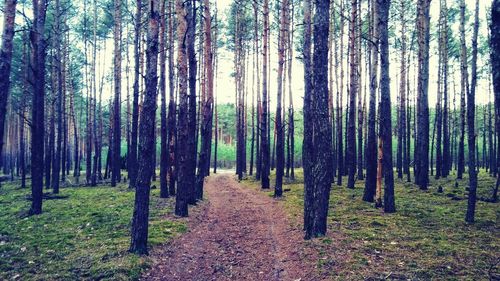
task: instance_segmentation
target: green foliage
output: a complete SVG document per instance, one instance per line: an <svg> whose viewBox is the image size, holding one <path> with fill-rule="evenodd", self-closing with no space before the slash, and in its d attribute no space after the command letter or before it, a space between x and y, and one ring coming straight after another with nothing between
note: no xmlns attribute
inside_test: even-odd
<svg viewBox="0 0 500 281"><path fill-rule="evenodd" d="M149 257L141 257L128 253L130 221L133 209L134 192L124 185L114 188L100 186L95 188L63 188L59 197L48 195L48 200L44 199L43 214L38 216L26 217L25 214L31 202L27 199L30 189L18 189L16 184L9 184L2 185L0 196L0 279L37 280L137 280L140 274L150 263ZM183 232L187 229L184 224L165 219L165 215L170 212L174 203L172 199L159 199L159 190L155 189L152 193L149 238L150 246L164 243L179 233Z"/></svg>
<svg viewBox="0 0 500 281"><path fill-rule="evenodd" d="M364 181L357 181L355 190L351 190L333 185L330 195L330 207L328 221L328 233L326 237L308 242L309 246L319 253L318 268L324 275L341 280L377 280L381 279L408 280L478 280L498 277L500 272L498 261L500 257L500 238L498 234L500 210L497 203L478 201L476 212L477 223L470 225L464 222L467 199L466 187L468 182L466 178L455 187L455 175L450 175L448 179L432 180L429 192L422 191L412 184L396 180L395 185L397 213L389 215L362 200ZM297 182L285 186L292 191L285 193L284 205L297 227L301 227L301 218L303 210L303 177L301 171L297 171ZM489 197L496 180L482 171L478 177L478 198ZM248 180L244 183L255 188L259 188L257 182ZM440 185L444 189L443 194L436 191Z"/></svg>

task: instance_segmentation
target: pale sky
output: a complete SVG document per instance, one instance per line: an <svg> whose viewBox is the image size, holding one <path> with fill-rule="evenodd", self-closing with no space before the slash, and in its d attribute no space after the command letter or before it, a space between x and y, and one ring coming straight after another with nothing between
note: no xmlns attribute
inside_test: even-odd
<svg viewBox="0 0 500 281"><path fill-rule="evenodd" d="M224 49L219 49L219 56L218 73L216 83L216 92L218 103L234 102L235 96L234 83L234 79L231 75L234 66L233 59L233 54ZM296 108L302 108L303 86L303 64L298 60L294 60L292 68L292 83L293 101ZM436 102L437 90L437 56L435 53L437 43L434 39L431 43L429 93L429 105L433 108ZM270 67L271 75L270 84L271 110L274 110L276 97L277 75L277 49L276 36L271 37L271 63ZM399 82L396 79L399 73L399 54L394 52L391 56L390 74L391 72L391 98L394 104L396 101L397 91ZM97 71L98 75L104 71L107 73L112 73L112 58L113 48L111 38L107 44L106 52L98 54L104 64L101 65L101 69ZM476 98L478 104L483 104L489 101L488 92L488 79L483 79L478 81L478 86ZM487 10L490 7L492 0L480 0L480 16L484 23L480 27L480 35L487 36L488 32L488 27L486 24ZM218 18L225 21L226 11L233 0L216 0L219 13ZM439 1L431 1L431 24L437 24L439 13ZM109 83L104 88L103 96L107 101L112 95L112 89ZM125 73L123 73L122 84L123 91L122 96L123 100L126 95L126 80ZM448 87L450 91L450 107L453 96L453 79L450 74L450 83ZM252 62L250 59L246 82L252 83L251 70ZM467 9L472 12L475 4L475 0L466 0ZM467 45L470 49L472 32L467 32ZM459 91L459 72L457 70L455 82L457 91ZM489 62L489 58L483 61L478 61L478 68ZM458 36L458 24L453 26L454 36ZM411 83L413 83L413 65L410 68L410 75ZM0 17L0 29L3 25L3 14ZM126 63L124 54L122 67L124 71ZM251 94L252 84L248 84L249 95ZM347 74L347 63L344 59L344 67ZM448 8L455 0L448 0ZM133 54L131 51L130 56L131 63L133 63ZM472 28L473 17L469 22L470 28ZM262 59L259 54L258 61L262 65ZM22 19L19 15L16 19L19 23ZM131 72L130 83L131 88L133 76ZM274 22L274 17L271 13L270 19ZM347 35L344 41L347 47ZM298 56L294 49L294 57ZM284 96L288 97L288 92L286 91ZM344 93L344 102L347 100ZM364 90L364 86L362 86L361 92ZM129 66L133 70L133 65ZM289 102L287 97L286 104ZM346 32L348 27L346 23ZM399 32L397 28L395 32ZM298 44L294 41L294 45ZM362 83L366 83L363 79ZM389 42L392 44L393 40ZM287 90L288 86L284 88Z"/></svg>

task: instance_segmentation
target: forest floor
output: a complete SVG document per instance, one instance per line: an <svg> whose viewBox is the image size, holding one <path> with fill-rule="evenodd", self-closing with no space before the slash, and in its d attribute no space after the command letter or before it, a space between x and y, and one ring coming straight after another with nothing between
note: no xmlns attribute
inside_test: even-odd
<svg viewBox="0 0 500 281"><path fill-rule="evenodd" d="M127 252L130 241L130 225L134 202L134 191L128 188L126 184L120 184L116 187L105 186L87 187L62 187L59 194L55 195L44 189L43 214L36 216L26 216L30 203L31 188L19 188L19 182L14 182L4 182L0 188L0 280L136 280L151 263L150 257L141 257ZM175 198L159 199L159 189L153 189L151 194L149 238L150 247L166 242L186 231L185 222L165 219L166 215L172 212Z"/></svg>
<svg viewBox="0 0 500 281"><path fill-rule="evenodd" d="M362 202L364 180L357 180L354 190L344 188L348 178L343 179L343 187L332 184L328 220L328 231L325 237L311 240L304 243L307 249L318 254L315 266L320 277L332 280L500 280L500 212L499 203L487 202L495 183L495 178L491 177L482 170L478 179L478 201L476 207L476 221L473 225L464 222L467 200L467 175L463 180L455 181L456 175L451 175L446 179L435 180L431 175L430 189L424 192L411 183L395 178L396 214L384 214L382 209L375 209L373 203ZM296 181L291 182L286 180L284 197L279 202L285 209L293 228L302 229L303 199L303 178L301 169L296 169ZM242 183L251 189L262 191L258 182L249 177ZM263 192L271 198L273 190ZM439 186L444 190L440 193Z"/></svg>
<svg viewBox="0 0 500 281"><path fill-rule="evenodd" d="M205 186L205 196L208 200L203 201L198 208L193 208L188 219L189 231L165 246L156 247L152 254L154 262L153 266L143 276L143 280L247 280L319 280L315 266L317 255L314 250L306 247L302 231L289 221L282 204L263 193L247 188L236 181L233 174L219 174L207 178Z"/></svg>

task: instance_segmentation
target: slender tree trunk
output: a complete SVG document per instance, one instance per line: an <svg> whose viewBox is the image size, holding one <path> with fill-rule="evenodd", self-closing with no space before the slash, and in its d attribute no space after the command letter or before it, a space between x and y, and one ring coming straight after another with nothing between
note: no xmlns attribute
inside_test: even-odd
<svg viewBox="0 0 500 281"><path fill-rule="evenodd" d="M166 51L166 16L165 1L160 1L159 14L160 12L159 25L159 63L160 67L159 88L161 98L160 135L161 139L160 150L160 197L165 198L169 197L168 185L167 181L168 165L167 121L166 90L165 71Z"/></svg>
<svg viewBox="0 0 500 281"><path fill-rule="evenodd" d="M370 85L370 98L369 105L368 126L367 145L365 154L366 168L366 176L363 200L367 202L373 202L376 191L377 165L377 146L376 123L376 102L377 88L378 50L378 0L372 0L372 11L371 24L372 26L370 31L372 40L374 41L374 45L370 45L371 53Z"/></svg>
<svg viewBox="0 0 500 281"><path fill-rule="evenodd" d="M494 0L491 7L490 40L490 58L492 70L492 76L494 95L495 131L496 145L492 146L496 148L496 152L491 157L496 158L494 166L493 164L494 173L496 173L497 179L496 183L493 189L492 198L493 203L498 201L498 191L500 183L500 172L497 165L500 163L500 95L500 0Z"/></svg>
<svg viewBox="0 0 500 281"><path fill-rule="evenodd" d="M457 175L457 179L462 179L462 176L465 170L465 136L466 114L466 94L469 88L468 81L468 74L467 65L468 61L467 56L467 51L465 39L465 1L463 0L460 3L460 42L461 46L460 51L461 73L461 79L460 110L460 134L458 152L458 160Z"/></svg>
<svg viewBox="0 0 500 281"><path fill-rule="evenodd" d="M381 98L380 105L380 135L384 153L382 161L383 167L382 166L384 181L384 212L388 213L392 213L396 211L394 195L394 180L392 150L392 136L391 113L390 85L389 68L389 44L388 25L390 4L390 0L377 0L379 8L379 16L378 27L380 31L380 58L381 62L380 85Z"/></svg>
<svg viewBox="0 0 500 281"><path fill-rule="evenodd" d="M443 55L442 76L443 106L442 116L443 132L443 137L442 166L440 167L441 171L441 176L446 178L449 174L450 169L451 165L450 152L450 145L449 128L448 124L449 120L448 101L448 58L448 29L447 16L448 12L447 5L446 1L441 1L441 8L443 16L442 28L443 32L442 37L443 35L442 57Z"/></svg>
<svg viewBox="0 0 500 281"><path fill-rule="evenodd" d="M263 32L263 70L262 74L263 78L262 93L262 117L261 132L260 130L261 138L261 152L262 156L261 181L261 188L266 189L270 188L269 178L270 168L270 152L268 134L268 87L267 83L268 77L268 50L269 22L269 0L264 0L263 9L264 7L263 15L264 19Z"/></svg>
<svg viewBox="0 0 500 281"><path fill-rule="evenodd" d="M168 185L169 193L172 197L175 195L176 173L176 160L175 156L176 146L176 135L177 131L176 126L176 109L175 98L174 59L174 38L173 21L174 23L173 14L173 2L169 0L168 9L168 16L169 14L168 23L168 70L169 74L168 78L169 82L169 100L167 121L168 123L167 131L168 147Z"/></svg>
<svg viewBox="0 0 500 281"><path fill-rule="evenodd" d="M130 150L128 164L129 162L128 170L128 174L130 179L129 183L129 187L134 188L137 175L137 148L138 128L139 106L139 91L140 69L140 47L141 29L142 7L142 0L136 0L136 9L134 27L135 31L134 40L134 77L133 92L132 115L131 145Z"/></svg>
<svg viewBox="0 0 500 281"><path fill-rule="evenodd" d="M204 56L205 60L204 65L206 78L205 87L205 97L202 106L201 145L198 170L197 181L196 198L199 200L203 199L203 188L204 178L209 175L212 134L213 106L213 53L211 27L212 27L210 11L210 0L204 0L203 10L204 20Z"/></svg>
<svg viewBox="0 0 500 281"><path fill-rule="evenodd" d="M114 99L113 138L112 165L111 186L115 186L117 182L121 181L121 177L120 173L121 169L121 96L121 44L121 0L114 0Z"/></svg>
<svg viewBox="0 0 500 281"><path fill-rule="evenodd" d="M418 78L417 101L417 123L416 148L415 181L423 191L428 189L429 175L429 116L428 95L429 73L429 41L430 17L429 13L430 7L430 0L418 0L417 5L417 19L418 41L419 45L418 52Z"/></svg>
<svg viewBox="0 0 500 281"><path fill-rule="evenodd" d="M147 56L146 89L141 116L139 140L138 161L139 167L137 176L134 209L132 220L131 239L131 243L129 251L138 254L147 254L149 206L150 187L154 163L153 158L156 150L154 137L157 102L157 85L158 43L158 38L160 22L159 0L150 0L148 10L148 16L149 20L147 36Z"/></svg>
<svg viewBox="0 0 500 281"><path fill-rule="evenodd" d="M476 142L475 119L475 97L477 81L477 66L478 44L479 14L479 0L476 0L475 11L475 18L472 41L471 83L470 89L467 93L467 114L468 136L468 157L469 189L467 210L466 214L465 221L469 223L473 223L475 219L477 181L476 158Z"/></svg>
<svg viewBox="0 0 500 281"><path fill-rule="evenodd" d="M283 114L282 111L283 85L283 69L285 61L285 41L287 36L285 27L288 7L288 0L282 0L281 6L279 31L280 33L278 45L278 60L277 103L276 116L275 114L276 122L276 165L276 182L275 186L274 197L281 197L283 190L282 186L283 182L284 164L285 157L284 152L284 142L285 138L284 131L284 125L282 119Z"/></svg>
<svg viewBox="0 0 500 281"><path fill-rule="evenodd" d="M358 91L358 59L356 43L357 41L357 31L358 4L358 0L351 0L351 14L350 25L349 40L350 62L350 79L349 100L348 123L347 146L348 174L348 182L347 187L353 189L355 184L356 164L356 140L355 136L356 132L356 98Z"/></svg>

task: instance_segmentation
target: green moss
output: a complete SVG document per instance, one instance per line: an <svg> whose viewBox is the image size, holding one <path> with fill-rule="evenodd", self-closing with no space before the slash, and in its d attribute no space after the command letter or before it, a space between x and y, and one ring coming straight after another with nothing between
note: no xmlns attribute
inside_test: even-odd
<svg viewBox="0 0 500 281"><path fill-rule="evenodd" d="M473 225L466 224L464 220L467 203L467 178L457 182L459 187L455 187L455 176L451 175L446 179L435 180L431 177L431 185L429 191L421 191L415 185L395 178L395 188L397 212L393 214L384 214L382 210L374 208L374 204L361 201L365 181L357 181L354 190L332 184L328 221L328 236L307 244L317 250L319 254L318 268L322 273L341 280L350 279L389 278L400 279L469 280L488 279L490 275L500 278L500 236L498 235L500 226L500 209L497 203L478 201L476 211L476 221ZM291 191L285 193L282 203L292 218L298 218L293 222L301 228L303 207L303 180L302 171L296 171L297 182L285 185ZM478 198L488 198L496 180L481 170L478 182ZM244 184L259 189L258 182L247 180ZM436 192L440 185L444 189L443 193ZM324 264L334 264L326 269Z"/></svg>
<svg viewBox="0 0 500 281"><path fill-rule="evenodd" d="M150 265L149 257L140 257L127 252L130 240L129 232L135 193L124 185L114 188L102 186L92 188L82 187L61 189L61 199L43 200L43 214L26 218L25 214L31 204L27 198L31 189L19 189L13 184L3 184L0 190L0 279L41 280L137 280L142 271ZM172 210L173 199L159 199L159 189L154 189L151 196L150 216L149 245L153 246L164 243L179 233L186 231L185 224L166 220L164 216Z"/></svg>

